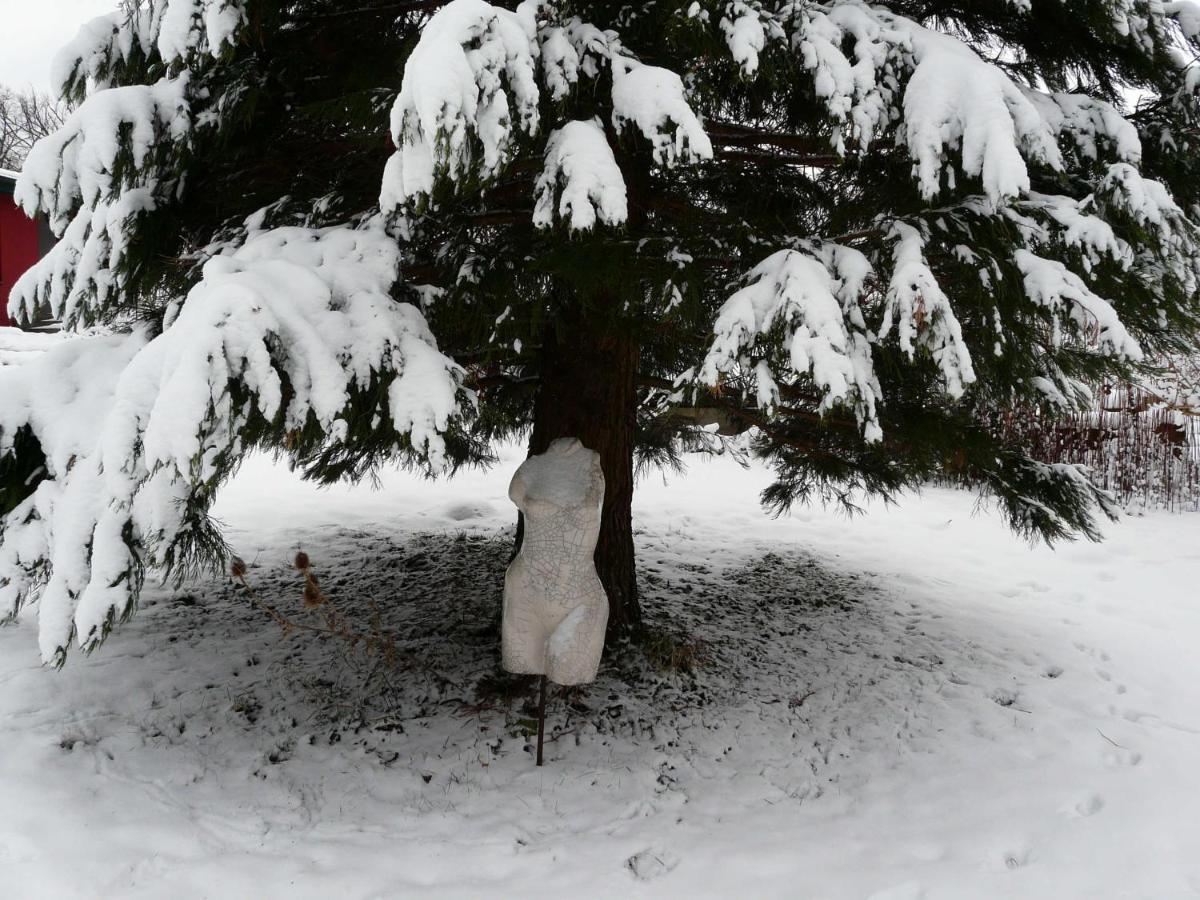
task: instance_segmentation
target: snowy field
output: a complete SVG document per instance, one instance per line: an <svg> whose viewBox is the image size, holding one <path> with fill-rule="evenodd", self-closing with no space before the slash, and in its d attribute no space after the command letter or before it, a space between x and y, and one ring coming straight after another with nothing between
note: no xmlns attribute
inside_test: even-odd
<svg viewBox="0 0 1200 900"><path fill-rule="evenodd" d="M147 592L139 615L92 658L75 655L61 674L39 666L33 617L0 632L0 897L19 898L710 897L767 898L1176 898L1200 894L1200 515L1145 515L1110 526L1107 544L1030 549L964 495L938 490L851 520L815 508L773 522L754 500L766 474L722 461L696 464L687 476L643 483L635 510L646 611L654 630L697 665L663 672L632 647L607 662L596 685L551 701L547 766L535 769L526 739L529 695L496 689L498 595L513 515L504 490L520 455L509 451L499 469L438 485L389 475L385 490L314 490L262 459L249 462L217 508L260 596L301 618L298 576L287 567L298 547L310 553L335 604L352 616L374 600L404 653L397 673L351 656L339 642L280 630L222 579Z"/></svg>

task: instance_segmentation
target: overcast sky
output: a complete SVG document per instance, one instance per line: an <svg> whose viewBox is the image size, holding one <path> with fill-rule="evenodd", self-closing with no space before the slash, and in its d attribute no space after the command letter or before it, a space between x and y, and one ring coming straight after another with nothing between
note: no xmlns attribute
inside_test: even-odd
<svg viewBox="0 0 1200 900"><path fill-rule="evenodd" d="M58 49L74 36L83 22L117 8L120 0L0 0L0 83L21 90L31 86L43 91L49 90L48 69L50 60Z"/></svg>

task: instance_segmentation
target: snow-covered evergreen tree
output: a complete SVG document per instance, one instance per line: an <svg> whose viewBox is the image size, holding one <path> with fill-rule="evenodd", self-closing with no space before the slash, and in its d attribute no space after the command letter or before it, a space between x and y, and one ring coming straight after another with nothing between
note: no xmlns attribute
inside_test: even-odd
<svg viewBox="0 0 1200 900"><path fill-rule="evenodd" d="M985 488L1019 531L1048 538L1095 533L1095 514L1111 508L1076 467L1040 464L997 423L1014 408L1074 409L1086 401L1089 379L1133 372L1158 353L1192 346L1197 328L1200 3L1153 0L825 0L655 0L628 2L149 0L88 24L55 63L55 79L76 107L60 131L34 148L17 190L25 209L47 213L62 241L15 289L9 307L19 317L51 313L80 335L32 365L0 371L0 483L3 487L0 603L11 609L38 597L43 657L61 660L72 642L91 648L133 607L146 568L184 572L225 552L206 515L216 489L253 447L284 452L316 479L355 478L389 461L440 469L487 458L489 442L528 428L532 453L569 434L601 453L608 487L597 559L617 629L637 624L630 504L636 461L669 461L682 442L712 440L699 421L752 432L755 449L779 474L764 500L779 510L814 494L848 500L856 489L889 493L939 472Z"/></svg>

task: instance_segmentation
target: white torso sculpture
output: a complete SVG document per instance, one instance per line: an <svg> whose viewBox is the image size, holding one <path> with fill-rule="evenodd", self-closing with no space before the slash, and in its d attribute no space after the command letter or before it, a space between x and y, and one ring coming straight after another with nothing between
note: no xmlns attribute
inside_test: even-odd
<svg viewBox="0 0 1200 900"><path fill-rule="evenodd" d="M605 487L599 456L573 437L554 441L545 453L528 458L518 469L510 485L509 496L525 516L522 546L506 572L503 604L502 659L504 668L514 673L546 675L551 681L564 685L586 683L595 679L602 652L608 616L607 597L595 569L594 559Z"/></svg>

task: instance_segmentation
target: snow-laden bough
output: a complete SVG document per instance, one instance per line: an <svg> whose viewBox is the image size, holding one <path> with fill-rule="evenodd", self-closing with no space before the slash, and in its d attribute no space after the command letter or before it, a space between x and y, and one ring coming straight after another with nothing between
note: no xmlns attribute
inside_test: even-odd
<svg viewBox="0 0 1200 900"><path fill-rule="evenodd" d="M263 431L319 428L328 447L346 439L349 415L374 417L375 430L393 433L436 468L444 458L443 436L466 402L459 366L440 353L419 309L389 296L399 268L400 251L377 220L363 226L316 230L293 227L254 232L242 245L209 259L200 281L178 305L159 335L141 325L129 333L83 336L63 342L29 364L0 368L0 454L11 455L19 442L37 441L45 457L43 470L31 474L31 493L3 518L0 546L0 604L14 612L29 599L37 598L42 658L60 661L73 639L85 649L101 641L116 620L130 612L146 568L179 568L197 541L206 539L204 515L216 489Z"/></svg>

